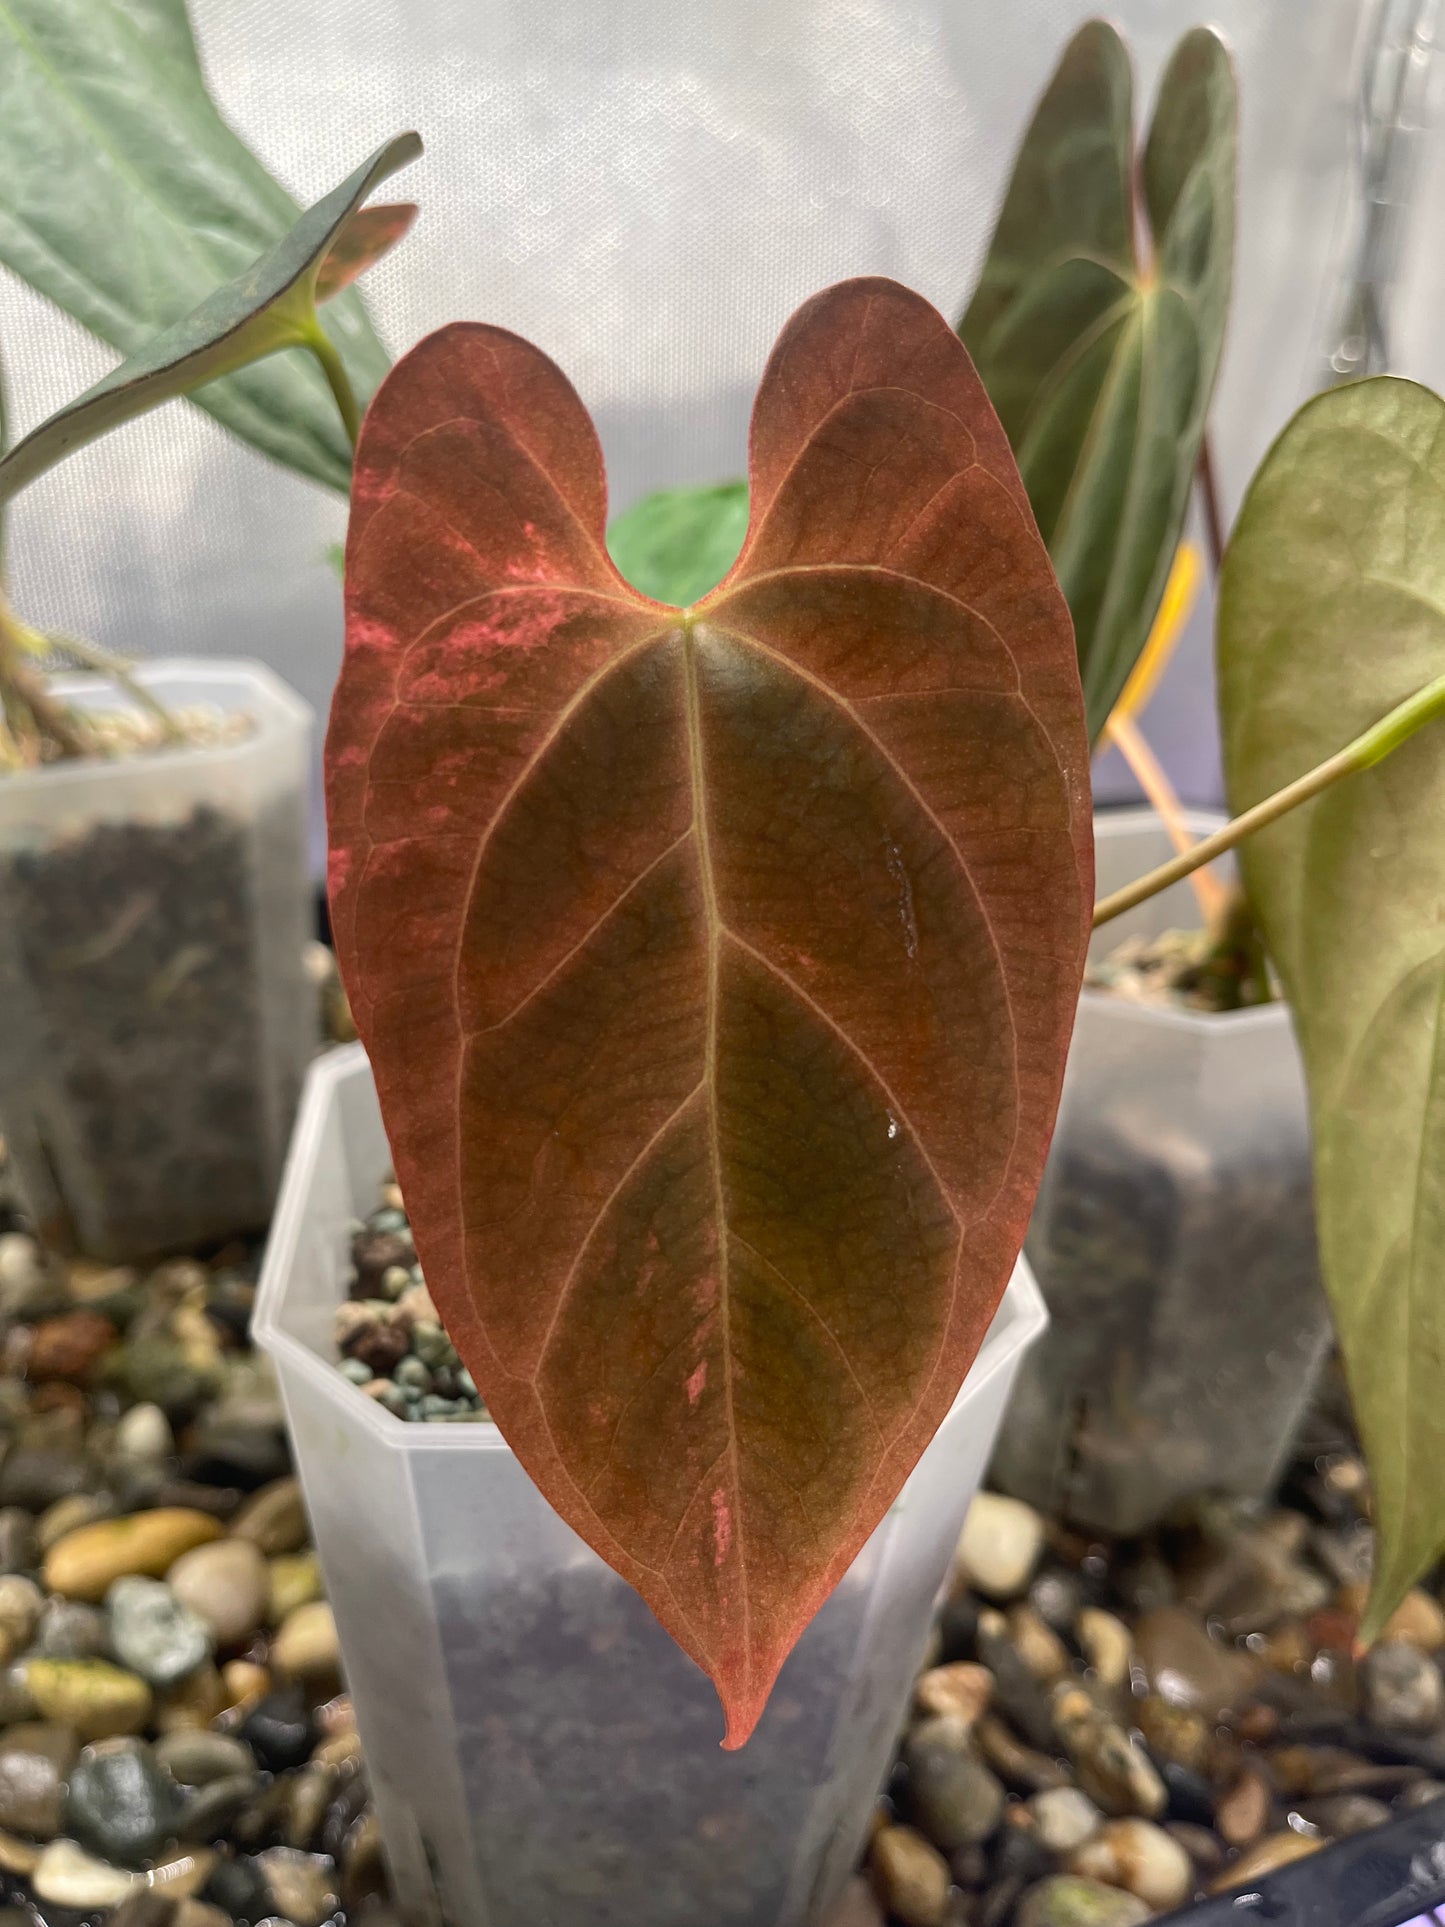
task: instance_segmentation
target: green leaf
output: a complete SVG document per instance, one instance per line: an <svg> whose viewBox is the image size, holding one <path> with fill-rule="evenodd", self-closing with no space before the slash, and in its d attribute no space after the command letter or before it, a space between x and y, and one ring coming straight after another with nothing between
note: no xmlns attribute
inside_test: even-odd
<svg viewBox="0 0 1445 1927"><path fill-rule="evenodd" d="M375 185L421 152L420 137L409 132L393 139L300 219L285 238L238 277L215 291L197 308L27 435L0 462L0 500L14 493L65 456L123 422L287 346L303 342L315 332L315 284L332 247L344 239L355 212Z"/></svg>
<svg viewBox="0 0 1445 1927"><path fill-rule="evenodd" d="M976 294L959 327L1010 437L1036 515L1073 613L1091 737L1097 738L1148 636L1181 534L1223 342L1233 255L1236 151L1234 76L1226 50L1212 30L1195 29L1178 44L1165 72L1144 155L1136 167L1129 54L1112 26L1093 20L1070 42L1022 144ZM1152 256L1141 263L1136 238L1147 227Z"/></svg>
<svg viewBox="0 0 1445 1927"><path fill-rule="evenodd" d="M1379 1533L1368 1637L1445 1543L1445 1034L1442 905L1445 901L1445 735L1435 723L1367 771L1347 778L1242 845L1243 875L1295 1013L1311 1091L1320 1254L1373 1484ZM1445 402L1422 387L1381 377L1327 392L1302 408L1264 461L1241 510L1222 573L1219 624L1220 685L1230 806L1239 812L1310 769L1445 669Z"/></svg>
<svg viewBox="0 0 1445 1927"><path fill-rule="evenodd" d="M737 481L717 485L659 491L648 496L613 521L606 537L613 561L632 586L658 601L686 607L715 587L736 560L746 533L749 511L747 482Z"/></svg>
<svg viewBox="0 0 1445 1927"><path fill-rule="evenodd" d="M134 354L275 243L295 223L300 209L224 122L207 94L182 0L0 0L0 262L124 355ZM308 355L289 353L216 383L197 398L199 406L267 455L344 493L349 486L350 448L326 382ZM328 310L327 324L363 405L387 369L388 358L353 291Z"/></svg>

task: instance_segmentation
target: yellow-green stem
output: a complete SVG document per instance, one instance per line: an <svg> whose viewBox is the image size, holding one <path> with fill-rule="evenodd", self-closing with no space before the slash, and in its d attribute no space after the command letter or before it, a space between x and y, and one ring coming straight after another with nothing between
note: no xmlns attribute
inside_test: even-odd
<svg viewBox="0 0 1445 1927"><path fill-rule="evenodd" d="M323 371L337 404L348 438L354 450L359 435L361 415L353 387L341 356L319 323L314 319L303 335L304 345L312 352Z"/></svg>
<svg viewBox="0 0 1445 1927"><path fill-rule="evenodd" d="M1445 675L1421 688L1334 756L1233 820L1185 853L1095 904L1092 927L1097 928L1178 882L1245 840L1248 836L1306 802L1342 778L1374 766L1433 718L1445 713Z"/></svg>

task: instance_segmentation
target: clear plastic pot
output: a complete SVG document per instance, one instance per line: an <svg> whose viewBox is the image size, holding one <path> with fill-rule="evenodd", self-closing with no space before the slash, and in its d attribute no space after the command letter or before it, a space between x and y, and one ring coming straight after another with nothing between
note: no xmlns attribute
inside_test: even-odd
<svg viewBox="0 0 1445 1927"><path fill-rule="evenodd" d="M1307 1107L1303 1071L1288 1009L1282 1002L1219 1015L1145 1007L1087 988L1081 997L1054 1142L1025 1246L1051 1312L1049 1332L1025 1362L990 1472L999 1487L1082 1526L1129 1534L1153 1524L1178 1501L1206 1491L1246 1495L1267 1493L1278 1475L1329 1343L1330 1325L1317 1270ZM1169 858L1172 848L1153 811L1129 809L1096 817L1097 891L1100 897ZM1186 881L1095 933L1094 955L1107 954L1127 936L1199 926L1198 906ZM1189 820L1200 835L1222 820L1200 813Z"/></svg>
<svg viewBox="0 0 1445 1927"><path fill-rule="evenodd" d="M336 1371L332 1313L347 1291L351 1221L372 1207L391 1162L364 1051L351 1046L318 1061L310 1075L263 1271L254 1331L278 1369L306 1499L332 1602L398 1899L408 1922L444 1920L456 1927L796 1927L820 1921L853 1866L927 1637L933 1606L1023 1352L1043 1325L1042 1301L1023 1261L954 1407L889 1514L794 1651L752 1741L738 1753L721 1752L722 1718L710 1683L673 1644L638 1597L554 1514L491 1425L404 1424L358 1391Z"/></svg>
<svg viewBox="0 0 1445 1927"><path fill-rule="evenodd" d="M265 1224L274 1198L303 1072L317 1041L316 997L303 965L312 908L305 829L311 711L267 669L241 661L169 661L143 666L136 674L173 709L200 704L253 717L255 728L238 740L106 761L63 763L0 779L0 1124L26 1205L47 1240L106 1260L125 1260L217 1239ZM77 706L115 710L128 700L103 680L60 680L56 692Z"/></svg>

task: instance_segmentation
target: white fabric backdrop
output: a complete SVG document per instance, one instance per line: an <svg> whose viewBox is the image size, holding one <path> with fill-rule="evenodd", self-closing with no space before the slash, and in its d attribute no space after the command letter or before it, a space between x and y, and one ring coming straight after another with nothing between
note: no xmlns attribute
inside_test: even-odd
<svg viewBox="0 0 1445 1927"><path fill-rule="evenodd" d="M428 142L424 160L388 187L424 207L413 237L366 281L374 316L393 351L453 317L493 320L528 334L561 362L598 418L618 509L653 487L740 472L751 392L776 331L802 297L860 271L893 274L956 315L968 291L1021 126L1065 39L1092 8L1075 0L463 0L191 0L213 90L235 124L303 202L316 198L388 134L415 125ZM81 630L124 652L251 653L273 664L322 710L340 653L339 591L322 555L344 526L341 501L271 466L179 402L80 454L29 490L14 507L11 554L16 600L32 621ZM1215 423L1227 506L1291 408L1317 384L1351 211L1351 128L1366 0L1217 0L1206 12L1236 48L1243 88L1241 234L1233 328ZM23 430L109 366L113 356L0 271L0 336L17 430ZM1207 699L1207 622L1201 618L1151 715L1151 730L1188 795L1208 799L1217 778ZM1202 0L1122 0L1113 11L1138 52L1143 95ZM1429 333L1419 351L1445 363L1445 345Z"/></svg>

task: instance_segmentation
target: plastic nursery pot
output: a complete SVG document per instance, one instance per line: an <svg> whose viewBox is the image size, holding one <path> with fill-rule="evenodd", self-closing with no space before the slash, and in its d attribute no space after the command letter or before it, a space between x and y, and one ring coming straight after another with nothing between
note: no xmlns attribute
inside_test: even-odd
<svg viewBox="0 0 1445 1927"><path fill-rule="evenodd" d="M744 1750L721 1751L722 1719L711 1685L664 1633L640 1599L552 1512L491 1424L404 1424L337 1373L332 1314L347 1292L352 1221L372 1208L391 1164L365 1053L356 1045L321 1058L311 1071L263 1271L253 1331L277 1367L310 1516L334 1611L398 1901L408 1922L443 1920L459 1927L802 1927L821 1921L855 1862L927 1637L934 1603L1022 1355L1045 1321L1040 1297L1022 1260L961 1395L898 1500L790 1657L762 1721Z"/></svg>
<svg viewBox="0 0 1445 1927"><path fill-rule="evenodd" d="M1087 988L1081 996L1055 1138L1025 1245L1050 1309L1050 1330L1025 1363L992 1466L992 1478L1003 1489L1083 1526L1126 1535L1153 1524L1180 1500L1205 1492L1256 1496L1272 1489L1329 1343L1330 1325L1317 1270L1305 1085L1290 1015L1283 1002L1218 1014L1145 1007ZM1096 817L1097 891L1100 897L1167 859L1173 850L1154 812L1130 809ZM1128 936L1199 927L1198 906L1186 881L1095 933L1093 955L1106 955ZM1201 813L1188 818L1197 835L1215 829L1223 819Z"/></svg>
<svg viewBox="0 0 1445 1927"><path fill-rule="evenodd" d="M265 1224L274 1198L305 1065L317 1042L316 998L303 964L312 911L305 839L310 709L270 672L249 662L163 660L135 672L172 710L201 705L251 716L255 727L235 740L99 761L61 763L0 779L0 1124L26 1205L47 1241L113 1262L195 1245ZM103 679L60 680L56 692L78 708L122 710L130 701Z"/></svg>

